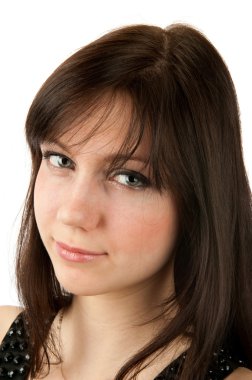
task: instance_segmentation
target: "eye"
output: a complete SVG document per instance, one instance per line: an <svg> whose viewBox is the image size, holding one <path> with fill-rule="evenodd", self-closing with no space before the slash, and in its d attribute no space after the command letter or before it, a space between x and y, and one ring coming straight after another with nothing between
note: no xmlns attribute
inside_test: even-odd
<svg viewBox="0 0 252 380"><path fill-rule="evenodd" d="M133 188L145 188L150 185L150 183L148 179L140 173L132 171L123 171L125 172L116 173L113 177L114 180L119 183L128 187Z"/></svg>
<svg viewBox="0 0 252 380"><path fill-rule="evenodd" d="M43 159L45 159L49 161L50 165L56 168L70 168L70 169L74 168L74 164L71 159L70 159L66 156L56 152L47 151L43 153Z"/></svg>

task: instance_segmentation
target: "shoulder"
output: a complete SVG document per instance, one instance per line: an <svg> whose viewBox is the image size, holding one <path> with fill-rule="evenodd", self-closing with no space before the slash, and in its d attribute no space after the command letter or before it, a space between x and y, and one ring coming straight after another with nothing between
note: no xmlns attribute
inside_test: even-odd
<svg viewBox="0 0 252 380"><path fill-rule="evenodd" d="M23 308L16 306L0 306L0 344L5 336L13 321L14 321L18 314L22 312L23 310Z"/></svg>
<svg viewBox="0 0 252 380"><path fill-rule="evenodd" d="M237 369L232 373L232 374L225 378L225 380L252 380L252 371L246 368L241 367Z"/></svg>

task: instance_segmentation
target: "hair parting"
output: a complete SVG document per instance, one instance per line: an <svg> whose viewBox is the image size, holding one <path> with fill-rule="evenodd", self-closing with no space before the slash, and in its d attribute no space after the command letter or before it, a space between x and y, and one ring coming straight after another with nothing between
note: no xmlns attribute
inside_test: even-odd
<svg viewBox="0 0 252 380"><path fill-rule="evenodd" d="M178 202L181 233L175 251L175 280L176 294L160 306L159 318L167 318L166 325L149 344L136 354L120 369L115 380L135 379L137 374L177 338L188 335L191 342L180 377L181 380L201 380L206 372L213 352L230 338L234 339L252 365L252 313L251 309L252 275L252 219L251 194L243 160L240 130L239 110L234 86L229 72L221 56L202 33L189 25L174 24L165 29L148 25L134 25L120 28L109 33L81 49L61 64L42 86L31 105L26 122L26 134L32 157L32 172L18 242L18 253L16 269L18 290L30 328L32 345L31 376L35 377L42 370L41 349L45 354L45 359L50 370L49 350L60 360L59 354L50 334L50 324L59 310L71 304L73 295L66 292L59 284L37 228L34 214L33 197L35 182L42 158L40 147L42 143L59 141L65 133L77 133L90 117L96 116L98 122L88 131L83 144L97 134L118 101L131 101L131 112L128 116L129 131L111 167L121 164L120 159L123 152L126 162L135 151L146 133L150 134L151 146L148 161L152 170L154 186L160 191L170 191ZM173 319L167 317L176 304L178 309Z"/></svg>

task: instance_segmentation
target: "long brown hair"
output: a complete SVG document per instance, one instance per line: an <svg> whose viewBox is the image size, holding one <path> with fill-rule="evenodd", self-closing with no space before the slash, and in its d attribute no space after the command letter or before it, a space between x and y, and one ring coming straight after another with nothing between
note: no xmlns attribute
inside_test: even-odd
<svg viewBox="0 0 252 380"><path fill-rule="evenodd" d="M166 303L167 311L174 300L179 307L177 314L158 335L155 339L129 360L117 374L116 380L122 380L145 365L150 357L169 345L176 338L190 331L191 341L181 376L183 380L198 380L203 378L211 359L211 354L231 336L250 361L252 352L252 315L251 308L252 286L252 226L251 195L243 160L240 130L239 112L235 89L229 72L220 55L203 34L192 27L184 24L175 24L165 29L148 25L133 25L114 30L78 51L64 62L47 80L37 94L29 110L26 125L26 134L32 157L32 173L18 242L17 279L19 293L29 324L32 347L32 376L36 375L41 367L41 347L47 355L50 346L48 333L52 319L59 309L70 305L73 296L62 289L56 277L50 260L39 235L34 215L33 200L34 185L41 161L40 143L46 140L53 140L66 132L79 120L92 115L105 99L107 104L113 104L117 93L127 93L132 100L133 112L129 117L130 129L123 148L129 157L138 145L144 132L148 127L152 142L149 160L153 172L155 185L158 191L172 190L178 200L181 226L181 231L175 258L175 279L176 295Z"/></svg>

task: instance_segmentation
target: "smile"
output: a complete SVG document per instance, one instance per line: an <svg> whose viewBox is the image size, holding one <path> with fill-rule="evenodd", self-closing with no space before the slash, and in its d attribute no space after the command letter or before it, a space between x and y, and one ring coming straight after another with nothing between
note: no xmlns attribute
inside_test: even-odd
<svg viewBox="0 0 252 380"><path fill-rule="evenodd" d="M105 253L96 252L80 249L82 248L71 247L61 242L56 242L56 250L59 256L67 261L84 263L99 259L106 256L108 255Z"/></svg>

